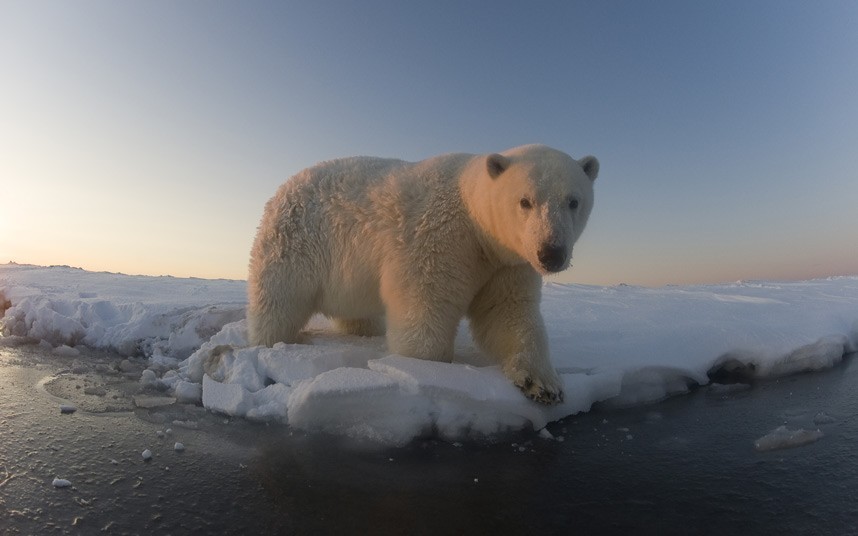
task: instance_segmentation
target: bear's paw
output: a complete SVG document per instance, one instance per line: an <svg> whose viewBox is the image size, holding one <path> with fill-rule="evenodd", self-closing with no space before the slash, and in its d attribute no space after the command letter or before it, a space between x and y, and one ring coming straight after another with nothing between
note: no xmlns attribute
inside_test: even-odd
<svg viewBox="0 0 858 536"><path fill-rule="evenodd" d="M551 366L541 367L528 367L523 360L517 358L512 366L505 367L505 374L528 398L542 404L549 405L562 402L564 398L561 378Z"/></svg>

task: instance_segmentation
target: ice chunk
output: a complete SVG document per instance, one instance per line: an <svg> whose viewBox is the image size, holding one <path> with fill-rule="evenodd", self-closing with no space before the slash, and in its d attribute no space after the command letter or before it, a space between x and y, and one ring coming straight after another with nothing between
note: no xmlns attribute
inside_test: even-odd
<svg viewBox="0 0 858 536"><path fill-rule="evenodd" d="M289 385L302 380L313 378L324 372L342 367L357 368L367 368L367 362L371 359L379 357L378 352L370 349L345 345L332 347L328 346L277 343L273 348L264 348L259 351L258 356L259 370L268 379Z"/></svg>
<svg viewBox="0 0 858 536"><path fill-rule="evenodd" d="M155 372L149 369L147 369L142 372L140 382L142 386L149 386L153 385L157 382L157 378Z"/></svg>
<svg viewBox="0 0 858 536"><path fill-rule="evenodd" d="M816 441L824 435L820 430L807 430L803 429L795 430L789 430L784 426L780 426L768 434L756 440L754 443L756 451L767 451L802 446Z"/></svg>
<svg viewBox="0 0 858 536"><path fill-rule="evenodd" d="M302 429L319 430L348 436L368 438L391 444L404 444L423 431L424 427L431 421L429 417L430 406L424 398L401 393L398 382L386 375L372 370L352 368L340 368L320 374L312 380L306 380L296 386L288 400L288 420L291 425Z"/></svg>
<svg viewBox="0 0 858 536"><path fill-rule="evenodd" d="M80 356L80 351L77 349L64 344L53 349L52 352L55 355L66 357L75 357Z"/></svg>
<svg viewBox="0 0 858 536"><path fill-rule="evenodd" d="M253 401L250 392L239 384L222 383L214 380L207 374L203 376L202 387L202 401L204 406L210 410L228 414L229 415L246 415L249 410L253 407Z"/></svg>
<svg viewBox="0 0 858 536"><path fill-rule="evenodd" d="M505 400L519 402L524 398L520 391L505 377L498 367L487 367L479 368L463 364L442 363L394 355L368 362L369 369L385 374L396 380L408 391L414 393L420 392L431 395L438 394L468 398L475 400Z"/></svg>
<svg viewBox="0 0 858 536"><path fill-rule="evenodd" d="M284 384L276 383L266 387L259 391L252 393L253 407L244 415L250 419L261 420L279 419L284 420L287 418L288 403L292 388Z"/></svg>
<svg viewBox="0 0 858 536"><path fill-rule="evenodd" d="M838 420L824 412L819 412L814 416L813 420L814 424L818 425L823 424L830 424L835 422Z"/></svg>
<svg viewBox="0 0 858 536"><path fill-rule="evenodd" d="M526 428L541 429L549 422L544 407L529 400L503 374L498 367L475 367L463 364L440 363L394 355L368 362L370 369L382 373L399 382L405 392L424 397L431 402L432 419L424 425L434 425L442 436L453 438L474 433L482 435L492 435L506 430Z"/></svg>
<svg viewBox="0 0 858 536"><path fill-rule="evenodd" d="M823 337L812 343L797 348L781 358L764 363L760 368L760 374L769 377L782 376L799 372L815 371L830 368L841 361L850 346L849 339L844 335L832 335Z"/></svg>
<svg viewBox="0 0 858 536"><path fill-rule="evenodd" d="M551 433L551 432L546 429L548 428L542 428L539 432L538 434L540 438L547 439L554 439L554 437Z"/></svg>
<svg viewBox="0 0 858 536"><path fill-rule="evenodd" d="M216 333L185 360L179 366L180 373L191 382L201 383L204 374L208 372L220 355L229 350L247 346L246 320L242 320L224 325L222 329Z"/></svg>
<svg viewBox="0 0 858 536"><path fill-rule="evenodd" d="M687 370L679 368L655 366L649 366L626 371L623 375L620 391L617 396L611 398L608 402L610 406L619 407L635 406L659 401L670 396L687 393L692 385L708 383L708 377L701 374L689 374Z"/></svg>
<svg viewBox="0 0 858 536"><path fill-rule="evenodd" d="M174 393L179 402L186 403L196 403L201 401L202 395L202 385L199 383L194 383L182 380L181 380L176 383Z"/></svg>

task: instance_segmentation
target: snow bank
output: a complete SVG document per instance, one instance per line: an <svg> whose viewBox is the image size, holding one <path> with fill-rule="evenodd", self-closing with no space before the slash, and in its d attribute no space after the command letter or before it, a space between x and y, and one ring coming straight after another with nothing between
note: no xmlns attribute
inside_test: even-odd
<svg viewBox="0 0 858 536"><path fill-rule="evenodd" d="M5 308L2 329L3 335L20 336L46 341L57 347L84 345L94 348L113 350L125 356L143 356L162 355L182 359L188 356L228 323L243 318L246 301L245 283L241 281L186 279L166 277L129 276L121 274L88 272L80 269L65 267L47 268L9 264L0 266L0 307Z"/></svg>
<svg viewBox="0 0 858 536"><path fill-rule="evenodd" d="M308 328L310 344L247 347L244 317L245 283L236 281L142 277L88 272L68 267L0 266L0 304L4 309L2 334L46 341L67 355L79 344L149 357L152 364L144 380L170 390L182 401L198 401L211 410L242 417L286 421L292 426L400 444L427 432L450 438L489 435L507 430L540 429L548 422L589 409L596 401L622 406L651 402L709 382L710 375L731 374L747 378L762 378L830 367L858 348L858 277L849 277L799 282L762 282L653 289L625 286L609 287L545 284L543 306L553 360L565 384L565 403L547 408L527 400L475 347L463 322L456 343L456 362L450 364L421 361L387 353L383 339L337 335L325 318L315 317Z"/></svg>

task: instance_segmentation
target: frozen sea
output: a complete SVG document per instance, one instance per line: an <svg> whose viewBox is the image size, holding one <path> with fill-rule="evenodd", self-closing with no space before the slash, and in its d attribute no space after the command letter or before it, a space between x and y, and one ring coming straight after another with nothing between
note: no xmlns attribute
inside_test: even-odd
<svg viewBox="0 0 858 536"><path fill-rule="evenodd" d="M858 533L856 434L858 371L851 356L858 341L858 277L795 282L755 282L657 289L546 284L543 301L553 360L566 384L566 402L549 408L526 400L476 349L462 324L453 364L430 363L387 354L383 338L345 337L332 332L325 318L314 318L308 332L311 344L247 347L244 330L245 282L95 273L67 267L8 265L0 266L0 510L0 528L11 533L305 533L316 532L431 533L600 533L677 534Z"/></svg>
<svg viewBox="0 0 858 536"><path fill-rule="evenodd" d="M565 401L555 406L543 406L526 399L475 347L464 321L460 327L453 363L428 362L387 353L383 337L349 337L333 333L326 318L315 317L308 327L308 344L279 344L271 348L247 346L244 282L95 273L67 267L39 267L10 264L0 267L1 333L9 339L31 341L56 354L74 359L85 347L143 360L140 383L150 394L201 405L214 412L264 422L283 423L294 429L326 433L402 446L419 437L437 437L452 441L489 437L516 431L538 431L551 422L590 410L595 403L620 407L651 403L715 381L773 378L832 367L858 348L858 277L795 282L738 282L734 284L653 289L627 286L605 287L545 284L542 303L552 359L565 385Z"/></svg>

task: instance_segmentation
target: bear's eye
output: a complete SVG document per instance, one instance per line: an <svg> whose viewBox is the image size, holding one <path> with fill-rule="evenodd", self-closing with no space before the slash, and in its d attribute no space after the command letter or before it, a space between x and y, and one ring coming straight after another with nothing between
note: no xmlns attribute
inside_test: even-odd
<svg viewBox="0 0 858 536"><path fill-rule="evenodd" d="M522 209L528 210L532 208L532 204L530 200L527 198L521 198L519 203Z"/></svg>
<svg viewBox="0 0 858 536"><path fill-rule="evenodd" d="M569 200L569 207L572 211L573 210L577 209L579 205L579 201L577 199L573 198Z"/></svg>

